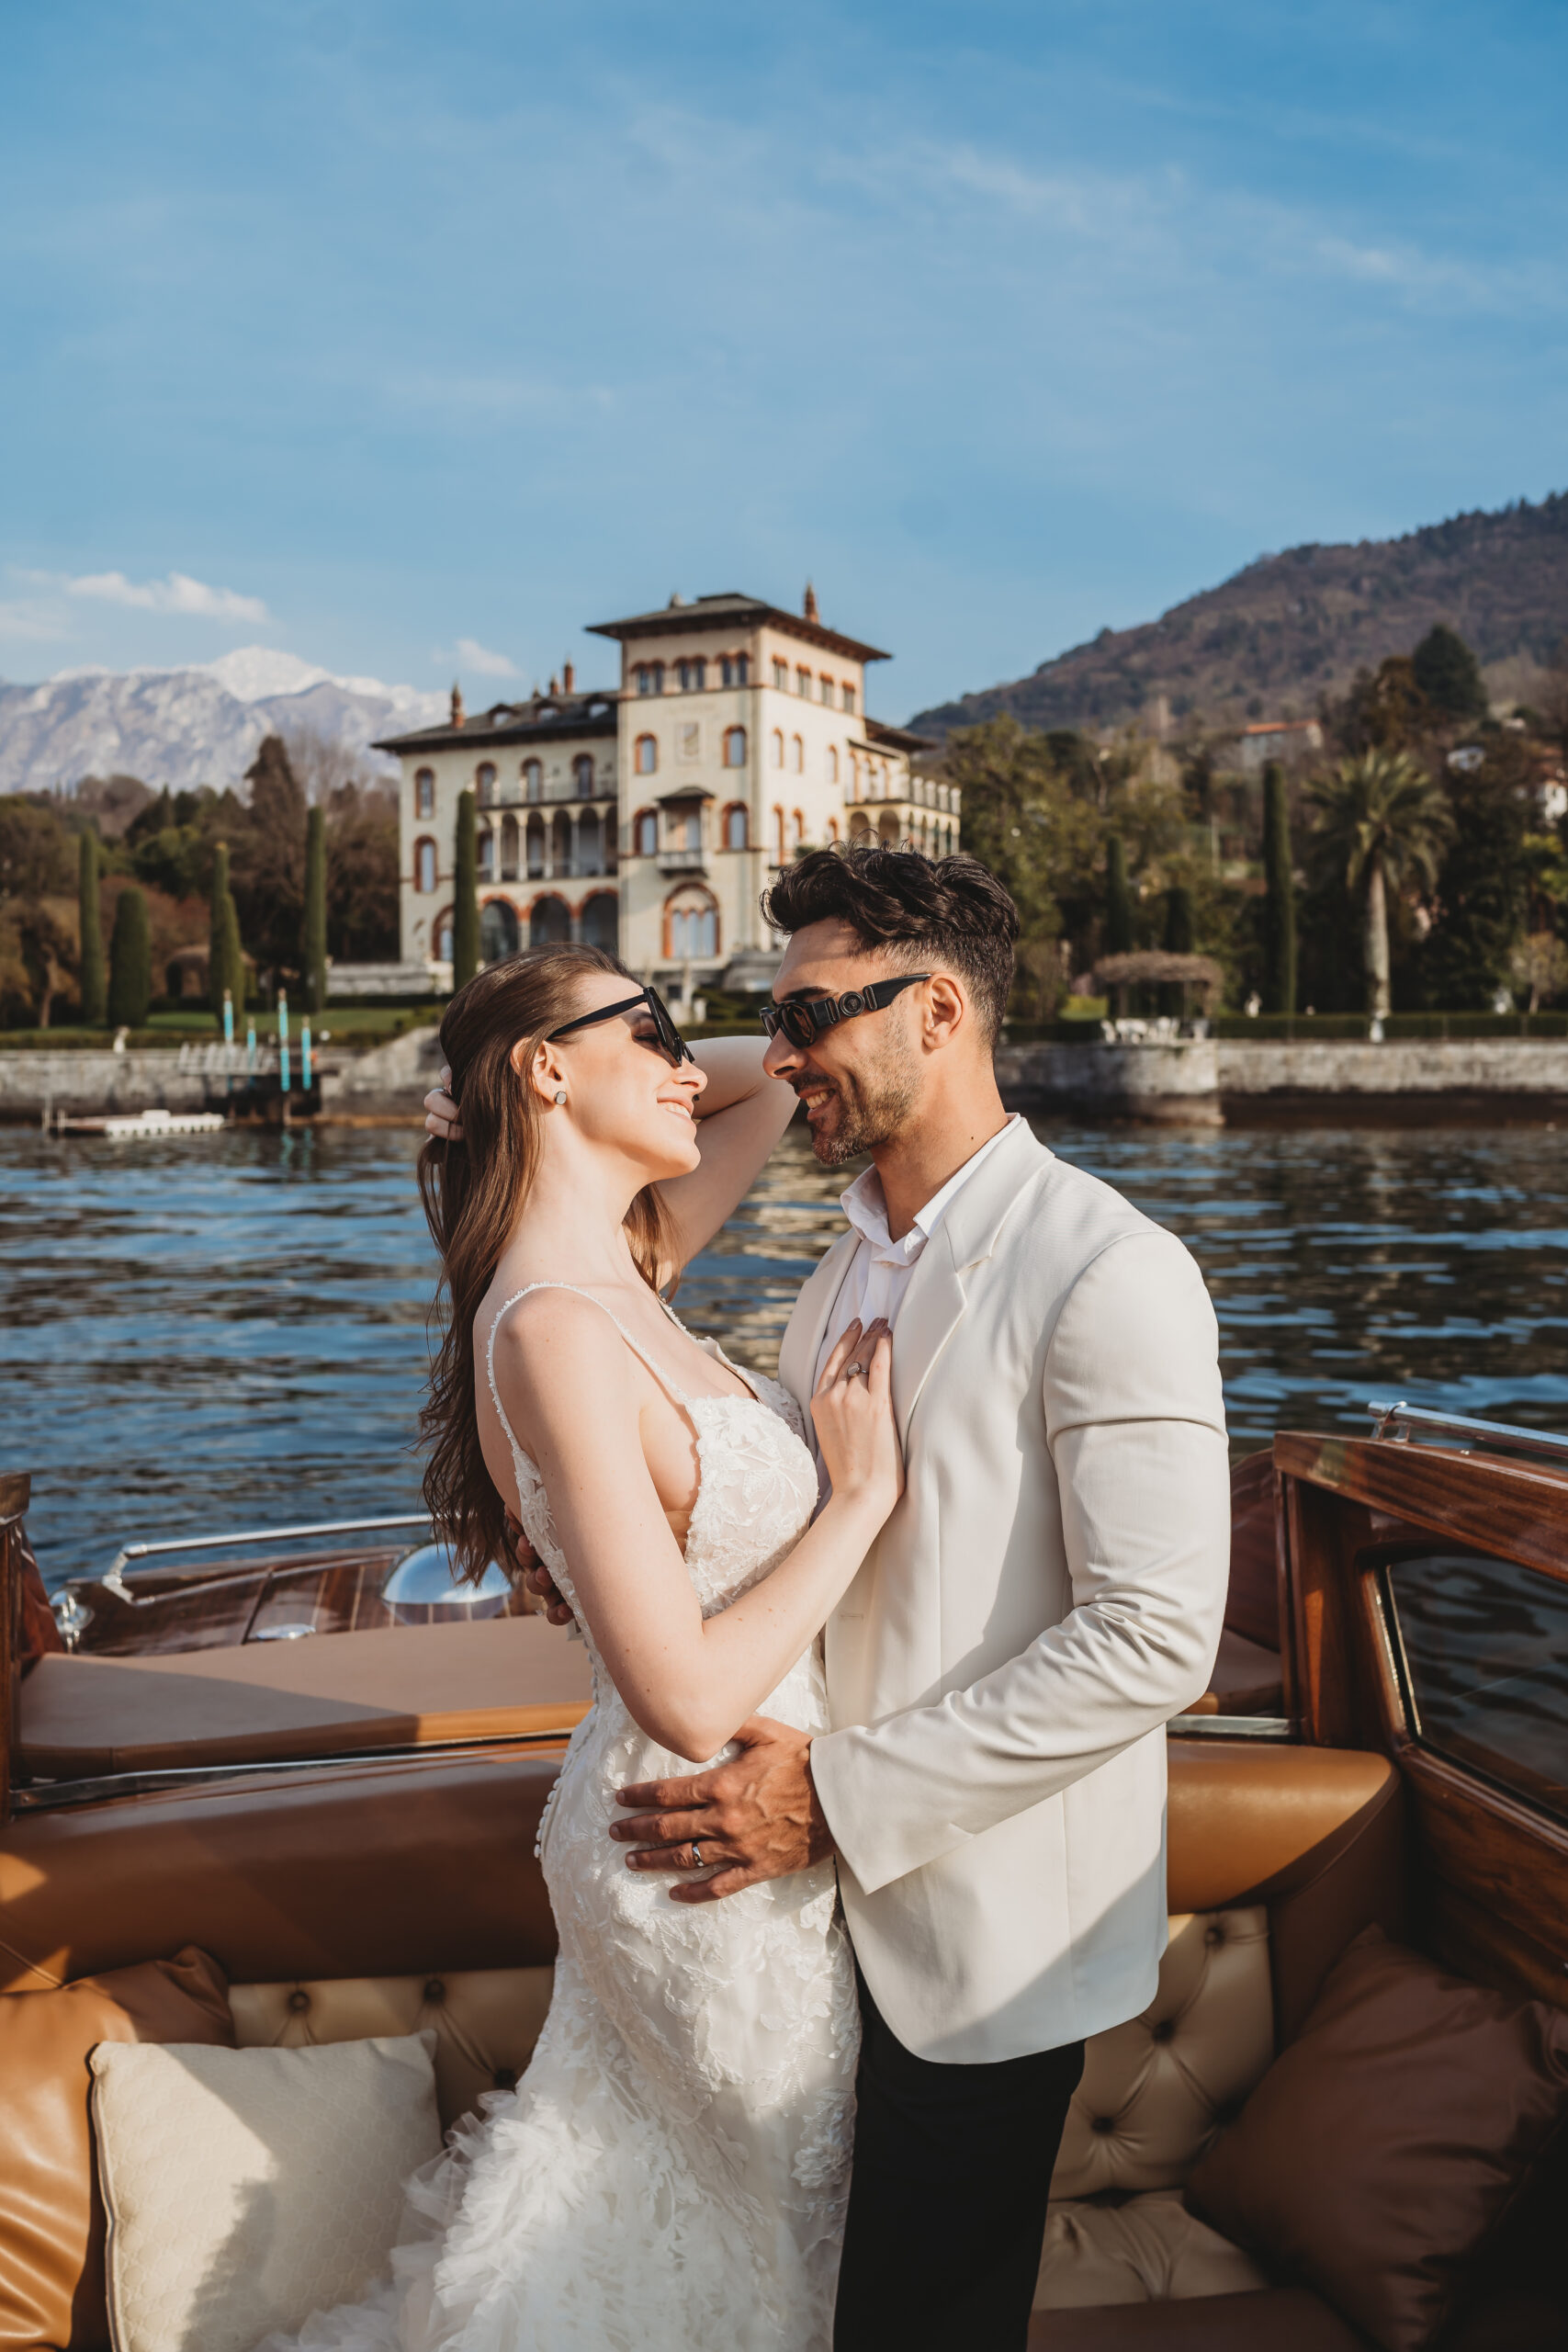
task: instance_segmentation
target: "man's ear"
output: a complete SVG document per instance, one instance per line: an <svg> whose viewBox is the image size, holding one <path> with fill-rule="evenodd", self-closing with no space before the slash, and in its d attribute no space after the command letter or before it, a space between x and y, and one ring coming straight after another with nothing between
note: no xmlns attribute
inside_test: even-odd
<svg viewBox="0 0 1568 2352"><path fill-rule="evenodd" d="M951 1044L972 1019L964 986L954 976L938 972L927 985L927 994L923 1009L922 1042L928 1049L937 1049Z"/></svg>
<svg viewBox="0 0 1568 2352"><path fill-rule="evenodd" d="M530 1057L528 1040L521 1040L513 1047L510 1059L519 1077L525 1078L538 1095L551 1102L565 1076L564 1061L555 1043L549 1040L541 1041L534 1047Z"/></svg>

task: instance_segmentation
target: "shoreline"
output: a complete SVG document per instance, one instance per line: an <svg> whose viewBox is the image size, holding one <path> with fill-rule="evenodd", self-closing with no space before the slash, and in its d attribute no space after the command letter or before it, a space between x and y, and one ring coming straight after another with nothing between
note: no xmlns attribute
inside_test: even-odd
<svg viewBox="0 0 1568 2352"><path fill-rule="evenodd" d="M1003 1045L996 1056L998 1081L1008 1109L1164 1125L1568 1125L1568 1040L1323 1042L1179 1039L1147 1042ZM215 1047L199 1049L0 1051L0 1124L39 1126L57 1113L81 1117L164 1107L173 1112L225 1111L243 1080L243 1058ZM361 1051L328 1049L315 1057L320 1093L310 1125L364 1126L421 1125L422 1100L440 1067L437 1031L431 1025ZM258 1124L292 1124L275 1088Z"/></svg>

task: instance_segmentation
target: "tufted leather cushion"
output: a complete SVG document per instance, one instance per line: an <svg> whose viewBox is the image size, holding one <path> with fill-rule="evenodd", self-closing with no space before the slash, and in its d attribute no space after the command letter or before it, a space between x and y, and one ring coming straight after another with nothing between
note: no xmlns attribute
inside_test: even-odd
<svg viewBox="0 0 1568 2352"><path fill-rule="evenodd" d="M1083 2077L1073 2099L1053 2181L1054 2199L1081 2199L1111 2191L1134 2192L1179 2187L1223 2122L1238 2112L1273 2058L1268 1921L1262 1906L1173 1917L1155 2000L1140 2017L1089 2041Z"/></svg>
<svg viewBox="0 0 1568 2352"><path fill-rule="evenodd" d="M1239 2248L1186 2210L1179 2188L1158 2190L1111 2204L1078 2200L1053 2203L1049 2211L1035 2299L1035 2309L1061 2309L1190 2299L1256 2290L1269 2284L1265 2273Z"/></svg>
<svg viewBox="0 0 1568 2352"><path fill-rule="evenodd" d="M299 2330L314 2312L361 2299L378 2283L398 2234L408 2177L440 2153L429 2036L352 2041L319 2051L101 2046L93 2053L93 2110L108 2226L109 2304L115 2352L251 2352L271 2330Z"/></svg>
<svg viewBox="0 0 1568 2352"><path fill-rule="evenodd" d="M1140 2017L1089 2041L1058 2158L1035 2298L1037 2311L1235 2294L1268 2284L1249 2256L1185 2210L1179 2190L1190 2168L1264 2075L1273 2054L1269 1934L1266 1910L1257 1906L1172 1917L1156 1998Z"/></svg>
<svg viewBox="0 0 1568 2352"><path fill-rule="evenodd" d="M433 2030L437 2101L444 2130L476 2105L484 2093L511 2088L528 2063L549 2003L554 1972L547 1966L499 1970L446 1972L439 1974L234 1985L229 1993L239 2046L310 2047L379 2036L407 2036Z"/></svg>
<svg viewBox="0 0 1568 2352"><path fill-rule="evenodd" d="M1268 2071L1239 2120L1195 2170L1190 2188L1195 2206L1217 2225L1325 2297L1390 2352L1421 2352L1444 2320L1457 2278L1568 2111L1568 2014L1537 2002L1521 2002L1452 1976L1368 1928L1335 1967L1300 2035Z"/></svg>
<svg viewBox="0 0 1568 2352"><path fill-rule="evenodd" d="M96 2044L130 2041L231 2044L233 2034L221 1973L205 1953L188 1949L171 1961L147 1962L64 1986L0 1996L0 2092L5 2120L0 2134L0 2352L44 2352L44 2347L69 2347L69 2352L101 2352L108 2341L103 2276L105 2222L95 2177L89 2116L88 2053Z"/></svg>

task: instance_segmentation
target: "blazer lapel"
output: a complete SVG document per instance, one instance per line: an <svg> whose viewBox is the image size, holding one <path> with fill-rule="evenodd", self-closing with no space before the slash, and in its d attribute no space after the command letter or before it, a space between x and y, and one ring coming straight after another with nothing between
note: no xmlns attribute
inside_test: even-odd
<svg viewBox="0 0 1568 2352"><path fill-rule="evenodd" d="M991 1256L999 1229L1026 1181L1051 1157L1021 1121L962 1189L916 1264L897 1317L893 1348L893 1401L901 1438L907 1442L909 1419L931 1371L964 1310L966 1297L965 1271Z"/></svg>
<svg viewBox="0 0 1568 2352"><path fill-rule="evenodd" d="M840 1235L823 1256L800 1291L790 1317L780 1350L779 1379L807 1415L821 1340L859 1239L852 1230Z"/></svg>

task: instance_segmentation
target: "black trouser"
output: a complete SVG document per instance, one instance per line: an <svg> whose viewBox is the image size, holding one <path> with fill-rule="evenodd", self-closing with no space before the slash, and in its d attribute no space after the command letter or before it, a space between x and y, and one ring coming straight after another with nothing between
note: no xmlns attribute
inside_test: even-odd
<svg viewBox="0 0 1568 2352"><path fill-rule="evenodd" d="M941 2064L911 2055L883 2020L863 1979L858 1980L863 2035L858 2073L854 2160L835 2319L834 2352L1018 2352L1024 2345L1041 2256L1050 2182L1069 2103L1083 2069L1083 2042L991 2064Z"/></svg>

